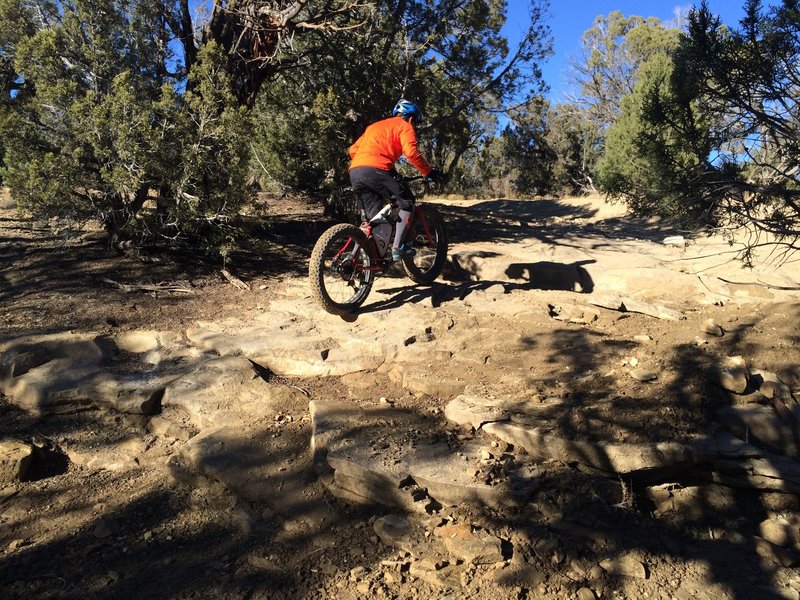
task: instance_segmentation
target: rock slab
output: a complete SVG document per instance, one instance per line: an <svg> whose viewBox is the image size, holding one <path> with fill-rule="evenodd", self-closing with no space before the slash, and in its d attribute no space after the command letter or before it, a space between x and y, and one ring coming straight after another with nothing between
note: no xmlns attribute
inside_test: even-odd
<svg viewBox="0 0 800 600"><path fill-rule="evenodd" d="M22 442L10 440L0 441L0 484L10 484L27 480L33 460L33 448L29 445Z"/></svg>
<svg viewBox="0 0 800 600"><path fill-rule="evenodd" d="M374 503L410 511L422 511L428 498L447 506L457 506L465 503L486 507L500 508L522 504L535 486L525 484L530 482L511 480L491 485L477 481L467 472L464 458L445 443L423 443L411 440L403 433L427 426L422 417L396 409L362 409L351 403L313 400L310 404L312 419L312 450L318 471L331 471L333 476L323 480L334 495L351 502Z"/></svg>
<svg viewBox="0 0 800 600"><path fill-rule="evenodd" d="M703 444L695 445L673 442L657 442L650 444L626 444L596 443L570 440L554 436L539 428L534 428L507 423L490 423L483 426L483 430L511 444L524 448L532 458L540 460L555 460L567 463L582 464L592 468L611 473L624 474L654 475L658 473L684 469L708 458Z"/></svg>

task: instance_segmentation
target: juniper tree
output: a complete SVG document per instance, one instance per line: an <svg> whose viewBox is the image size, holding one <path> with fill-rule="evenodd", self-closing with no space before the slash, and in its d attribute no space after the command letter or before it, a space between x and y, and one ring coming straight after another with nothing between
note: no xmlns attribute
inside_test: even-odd
<svg viewBox="0 0 800 600"><path fill-rule="evenodd" d="M765 10L759 0L749 0L745 6L745 16L738 28L724 25L704 4L689 14L687 29L672 52L657 56L648 63L633 93L622 101L622 113L608 135L605 156L600 167L602 185L611 195L623 198L637 211L648 214L658 213L678 217L690 222L730 226L746 225L754 232L743 255L746 260L754 247L762 243L777 244L789 251L799 248L800 228L800 88L800 9L796 0L786 0Z"/></svg>
<svg viewBox="0 0 800 600"><path fill-rule="evenodd" d="M0 18L20 17L29 27L3 49L5 60L13 66L16 94L5 99L0 134L5 146L3 177L22 206L41 216L59 216L74 219L100 218L113 236L140 234L174 237L189 234L207 236L237 212L245 198L248 117L233 95L220 48L211 42L201 49L188 80L190 89L182 94L183 78L169 73L177 60L169 48L170 35L161 14L149 1L77 0L62 2L59 10L46 3L4 0ZM141 212L150 195L158 205L157 215Z"/></svg>

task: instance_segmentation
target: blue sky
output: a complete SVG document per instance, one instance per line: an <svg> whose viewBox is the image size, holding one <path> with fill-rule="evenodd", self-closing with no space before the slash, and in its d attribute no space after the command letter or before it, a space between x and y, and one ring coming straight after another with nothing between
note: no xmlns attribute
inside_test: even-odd
<svg viewBox="0 0 800 600"><path fill-rule="evenodd" d="M564 100L564 94L569 91L569 58L579 56L581 35L591 27L595 18L600 15L607 15L615 10L620 10L626 17L631 16L656 17L663 21L673 20L676 8L685 8L695 4L700 5L700 1L673 2L661 0L551 0L547 23L552 31L555 54L542 66L544 79L552 87L548 97L555 102ZM723 23L736 26L743 15L744 0L708 0L709 9L722 18ZM519 36L519 31L528 21L528 0L508 0L509 17L506 29L510 41ZM774 2L764 2L765 6Z"/></svg>

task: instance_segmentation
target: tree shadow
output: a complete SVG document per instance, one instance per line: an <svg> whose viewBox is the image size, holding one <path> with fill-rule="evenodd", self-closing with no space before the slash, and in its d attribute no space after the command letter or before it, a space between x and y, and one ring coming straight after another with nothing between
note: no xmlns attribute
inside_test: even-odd
<svg viewBox="0 0 800 600"><path fill-rule="evenodd" d="M519 200L507 199L498 199L478 203L467 207L437 201L436 206L444 216L449 239L455 243L513 242L528 239L556 246L572 246L570 240L579 238L597 241L597 247L602 247L607 239L626 240L659 240L675 230L675 224L668 221L630 217L614 217L596 220L598 210L588 205L583 205L556 199Z"/></svg>
<svg viewBox="0 0 800 600"><path fill-rule="evenodd" d="M3 503L3 509L24 499L29 509L14 512L13 529L0 538L5 545L45 515L55 519L66 510L75 510L73 531L46 541L32 540L4 557L0 570L4 597L178 597L190 595L285 598L331 594L356 566L380 573L382 560L392 561L396 551L371 541L370 517L403 510L402 504L365 508L322 492L305 443L276 445L275 427L265 422L263 430L239 428L213 440L225 446L208 464L208 489L215 490L214 475L236 467L252 494L238 488L239 499L215 492L201 498L206 520L191 512L198 494L182 487L162 486L132 494L129 500L110 509L95 508L98 499L89 495L67 508L52 499L60 487L58 476ZM723 532L735 531L749 537L758 533L757 524L769 514L761 493L732 491L721 505L708 464L669 479L679 488L698 488L688 504L674 500L674 510L652 502L650 478L624 477L568 462L552 461L535 465L521 483L529 483L527 501L520 506L502 508L473 498L471 507L445 505L437 514L452 515L503 537L510 563L490 576L492 582L509 593L520 586L534 594L543 581L563 597L572 597L583 586L629 596L642 586L676 592L663 578L675 561L708 564L710 578L735 598L779 598L772 569L755 560L752 546ZM602 372L609 361L618 361L618 350L636 349L639 343L580 326L559 328L546 340L526 335L522 322L519 353L548 344L553 376L536 384L547 390L563 389L556 400L542 402L536 420L563 438L601 441L600 428L619 430L622 441L675 439L704 430L713 411L695 398L703 389L687 385L702 373L708 360L696 346L683 346L675 359L676 376L667 389L670 407L686 412L677 419L658 419L665 397L641 386L617 395L615 380ZM387 416L386 409L374 407L362 412L382 422L378 427L354 417L351 427L328 441L333 446L355 439L378 451L395 438L412 447L424 444L435 431L457 453L473 442L489 448L490 437L479 431L452 430L452 426L420 409L409 409L405 418ZM652 578L632 587L628 579L605 574L592 578L592 567L629 553L646 563ZM141 472L88 474L110 489L132 489ZM48 434L71 422L74 427L91 426L92 413L65 423L62 416L47 422ZM529 460L521 448L505 447L501 454L522 462ZM642 316L632 316L646 329L669 326ZM406 478L394 483L397 493L415 494ZM697 429L669 430L667 421L697 424ZM406 574L404 579L429 595L435 591ZM310 425L302 425L299 439L310 439ZM101 521L112 529L108 535L98 532ZM258 482L265 468L276 476ZM328 515L324 525L314 517ZM343 538L348 546L332 545ZM578 570L567 579L567 569Z"/></svg>
<svg viewBox="0 0 800 600"><path fill-rule="evenodd" d="M5 598L115 598L126 597L171 598L196 595L212 597L296 598L326 585L335 590L331 580L364 562L354 550L370 547L369 558L379 563L391 550L374 546L370 531L362 527L370 515L361 507L339 503L322 489L308 455L309 427L305 425L302 445L277 444L269 427L249 436L227 438L224 451L213 453L204 466L210 473L233 466L242 473L275 473L271 479L254 485L235 495L210 476L193 473L193 482L171 483L163 466L122 471L86 470L84 489L70 487L76 476L61 473L19 485L16 494L0 496L4 527L0 532L4 554L0 566L0 593ZM16 423L14 437L46 434L65 441L81 431L102 429L102 412L97 411L71 415L57 415ZM353 548L339 548L332 541L344 536ZM93 451L101 451L109 443L97 443ZM255 451L266 446L273 448L269 453Z"/></svg>
<svg viewBox="0 0 800 600"><path fill-rule="evenodd" d="M587 545L597 552L596 559L613 558L632 550L639 552L636 557L671 557L691 562L702 561L710 567L709 577L734 598L783 598L776 586L777 567L769 565L780 553L756 561L756 552L763 554L764 542L755 541L761 534L758 524L777 512L798 510L798 500L793 494L755 490L747 484L730 487L720 485L719 463L701 461L689 470L678 470L671 476L662 473L655 481L642 473L619 479L618 502L607 502L587 511L587 496L578 493L557 495L564 520L582 527L587 525L606 541L615 540L605 548L599 548L585 530L579 537L579 547L566 552L580 561ZM669 367L676 372L663 395L651 391L649 396L614 396L612 381L608 380L608 390L594 386L593 393L609 399L612 411L597 410L599 404L576 385L571 386L568 402L557 407L557 413L551 415L558 431L571 438L591 439L591 427L612 425L624 438L662 440L686 439L686 435L713 434L715 411L728 400L708 378L708 368L715 358L695 343L676 347ZM602 347L613 341L583 329L571 329L554 333L561 342L553 357L571 363L574 374L594 372L604 361ZM743 343L739 334L735 333L723 342L723 352L748 355L759 350L753 342ZM683 593L700 594L706 584L700 579L686 588ZM673 423L695 423L697 430L675 429ZM630 519L632 527L618 528L613 525L621 518ZM659 405L667 403L673 414L664 420ZM780 474L784 459L775 459L770 465ZM655 483L672 482L671 492ZM625 340L617 340L631 349L638 345ZM594 522L586 523L586 514L595 515ZM748 323L743 329L747 332L755 323Z"/></svg>

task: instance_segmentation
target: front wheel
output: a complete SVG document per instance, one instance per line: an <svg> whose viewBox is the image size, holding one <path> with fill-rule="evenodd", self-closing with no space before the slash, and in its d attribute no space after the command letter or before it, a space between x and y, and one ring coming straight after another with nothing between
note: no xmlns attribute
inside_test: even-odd
<svg viewBox="0 0 800 600"><path fill-rule="evenodd" d="M413 246L416 252L413 256L407 256L403 258L403 267L408 277L417 284L430 284L438 277L441 272L446 260L448 245L446 233L442 216L434 207L426 204L417 206L411 228L406 237L406 243Z"/></svg>
<svg viewBox="0 0 800 600"><path fill-rule="evenodd" d="M353 225L339 224L327 230L316 243L311 256L309 267L309 279L313 297L328 313L340 315L352 313L366 300L374 280L374 271L370 269L375 265L375 259L370 251L366 237L362 230Z"/></svg>

